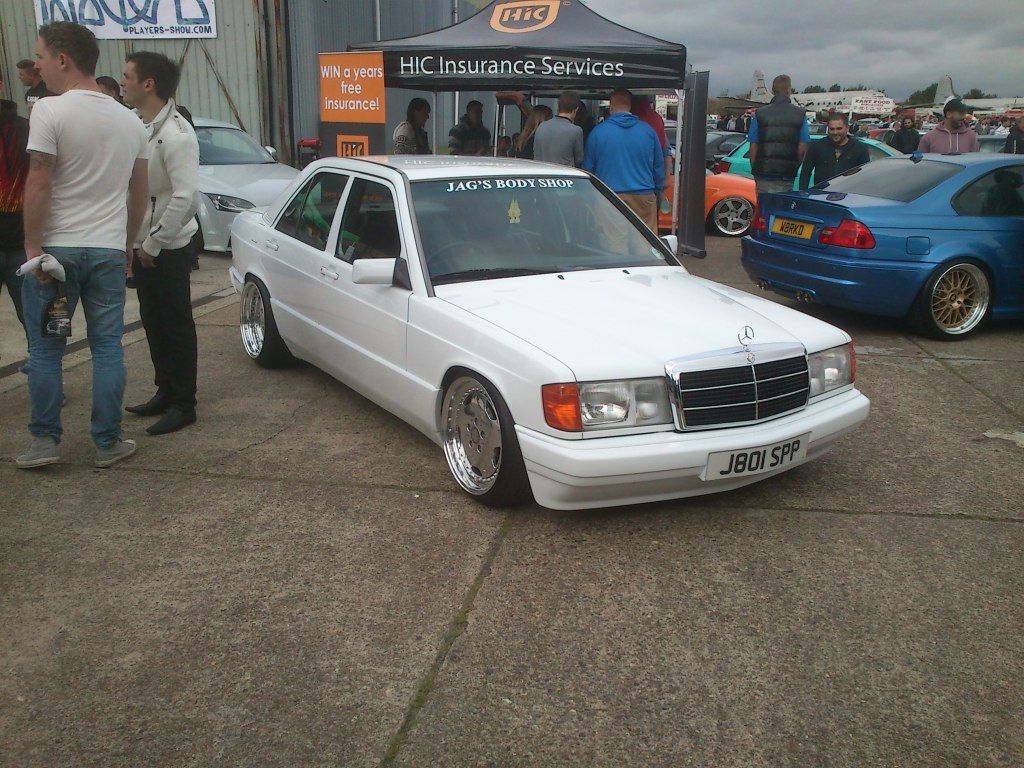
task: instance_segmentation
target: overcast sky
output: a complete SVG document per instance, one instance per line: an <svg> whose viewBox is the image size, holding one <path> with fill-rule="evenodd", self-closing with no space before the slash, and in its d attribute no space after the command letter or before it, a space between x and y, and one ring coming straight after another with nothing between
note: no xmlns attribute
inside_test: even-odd
<svg viewBox="0 0 1024 768"><path fill-rule="evenodd" d="M710 96L715 96L728 89L730 96L748 92L754 69L763 70L769 87L775 74L791 74L796 91L813 84L864 84L883 89L898 101L949 73L958 94L975 87L1003 97L1024 96L1024 0L974 0L968 3L952 3L945 0L900 0L896 2L817 0L688 0L585 0L592 9L623 25L688 46L688 62L696 68L710 70Z"/></svg>

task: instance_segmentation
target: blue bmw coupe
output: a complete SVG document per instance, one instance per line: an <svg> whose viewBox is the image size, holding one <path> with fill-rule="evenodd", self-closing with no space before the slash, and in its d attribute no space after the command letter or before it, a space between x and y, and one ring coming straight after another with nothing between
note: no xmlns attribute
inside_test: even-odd
<svg viewBox="0 0 1024 768"><path fill-rule="evenodd" d="M937 338L958 339L978 329L989 317L1007 319L1024 317L1024 157L1019 155L983 154L949 155L916 155L883 159L860 167L806 191L761 195L751 234L742 240L742 265L760 287L794 298L882 316L909 317L924 332Z"/></svg>

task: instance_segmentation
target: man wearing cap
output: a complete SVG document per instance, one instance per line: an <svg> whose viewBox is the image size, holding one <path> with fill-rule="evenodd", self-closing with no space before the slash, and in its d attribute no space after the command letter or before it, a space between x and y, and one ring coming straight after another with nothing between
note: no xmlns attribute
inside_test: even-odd
<svg viewBox="0 0 1024 768"><path fill-rule="evenodd" d="M921 139L918 150L923 153L958 154L980 151L980 143L977 134L964 123L967 110L963 102L955 98L946 102L943 108L943 121Z"/></svg>

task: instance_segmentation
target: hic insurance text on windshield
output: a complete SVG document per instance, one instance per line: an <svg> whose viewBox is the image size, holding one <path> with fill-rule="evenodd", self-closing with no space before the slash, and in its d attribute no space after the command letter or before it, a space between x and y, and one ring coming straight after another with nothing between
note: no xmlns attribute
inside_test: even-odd
<svg viewBox="0 0 1024 768"><path fill-rule="evenodd" d="M538 61L531 59L520 60L496 59L460 60L448 58L442 55L400 57L400 75L490 75L503 74L520 75L593 76L620 77L625 74L622 63L594 60L589 57L585 60L573 59L557 59L546 55Z"/></svg>

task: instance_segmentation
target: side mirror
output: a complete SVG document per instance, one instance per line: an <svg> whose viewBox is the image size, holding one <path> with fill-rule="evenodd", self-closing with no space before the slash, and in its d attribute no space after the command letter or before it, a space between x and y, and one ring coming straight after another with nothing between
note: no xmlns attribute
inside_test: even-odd
<svg viewBox="0 0 1024 768"><path fill-rule="evenodd" d="M393 283L397 259L393 258L385 259L364 258L355 260L353 264L352 277L353 283L361 285L392 285Z"/></svg>
<svg viewBox="0 0 1024 768"><path fill-rule="evenodd" d="M669 249L673 255L678 255L678 237L675 235L665 235L661 237L661 239Z"/></svg>
<svg viewBox="0 0 1024 768"><path fill-rule="evenodd" d="M264 148L273 159L277 161L278 154L276 148L269 146L265 146Z"/></svg>

